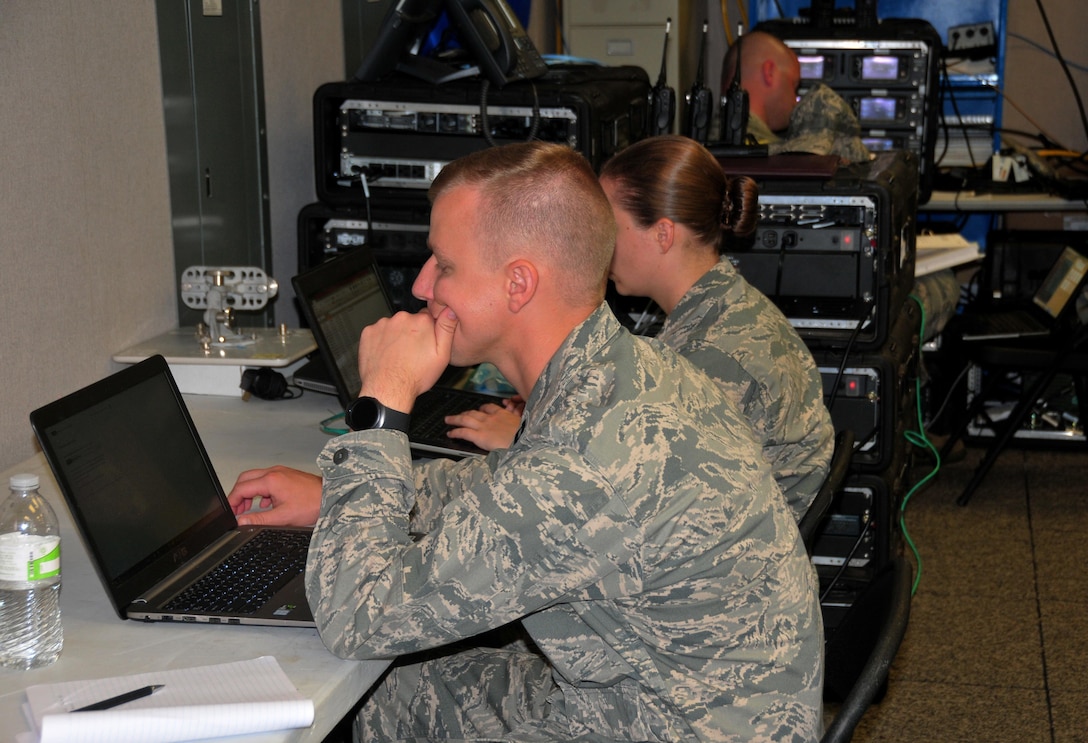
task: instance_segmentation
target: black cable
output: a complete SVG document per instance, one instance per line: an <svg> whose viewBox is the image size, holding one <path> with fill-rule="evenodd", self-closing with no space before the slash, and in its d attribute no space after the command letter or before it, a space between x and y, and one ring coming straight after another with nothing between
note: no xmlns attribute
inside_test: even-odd
<svg viewBox="0 0 1088 743"><path fill-rule="evenodd" d="M497 145L491 134L487 108L488 94L491 82L486 78L482 81L480 106L481 110L481 125L484 136L489 145L493 147ZM540 128L541 116L538 92L535 83L529 82L533 95L532 123L525 141L531 141L536 138Z"/></svg>
<svg viewBox="0 0 1088 743"><path fill-rule="evenodd" d="M268 367L249 368L243 372L240 387L244 392L265 400L294 399L300 397L305 392L301 387L287 382L283 374Z"/></svg>
<svg viewBox="0 0 1088 743"><path fill-rule="evenodd" d="M778 259L776 265L776 271L774 296L781 296L781 286L783 278L786 250L785 239L780 241L778 253Z"/></svg>
<svg viewBox="0 0 1088 743"><path fill-rule="evenodd" d="M367 178L367 174L364 170L360 175L363 190L366 215L367 229L367 243L371 250L375 248L375 242L371 204L371 196Z"/></svg>
<svg viewBox="0 0 1088 743"><path fill-rule="evenodd" d="M999 127L996 131L1003 134L1011 134L1038 141L1041 146L1048 147L1053 145L1042 133L1036 132L1034 133L1008 127Z"/></svg>
<svg viewBox="0 0 1088 743"><path fill-rule="evenodd" d="M848 339L842 353L842 359L828 395L828 401L827 406L830 413L837 398L838 389L854 345L864 323L864 318L858 320L858 322ZM868 315L872 316L876 310L875 305ZM855 444L855 449L860 448Z"/></svg>
<svg viewBox="0 0 1088 743"><path fill-rule="evenodd" d="M644 333L643 331L643 323L649 320L652 321L655 319L657 313L654 311L655 303L652 299L649 299L639 318L635 323L631 331L635 335L648 334L649 329L653 326L653 322L646 326Z"/></svg>
<svg viewBox="0 0 1088 743"><path fill-rule="evenodd" d="M1035 0L1056 57L1070 85L1075 100L1077 104L1085 135L1088 136L1088 115L1086 115L1085 108L1075 81L1072 76L1069 66L1060 51L1043 4L1041 0Z"/></svg>
<svg viewBox="0 0 1088 743"><path fill-rule="evenodd" d="M941 122L941 127L945 135L943 146L941 152L934 157L934 167L939 167L948 151L950 142L950 128L946 117L942 115L940 118ZM951 95L950 91L951 87L950 80L948 76L947 65L943 65L941 72L941 99L946 94ZM965 131L964 136L967 136Z"/></svg>
<svg viewBox="0 0 1088 743"><path fill-rule="evenodd" d="M957 388L960 382L969 370L969 365L965 365L957 376L950 385L940 406L936 412L931 416L930 423L930 429L938 422L943 414L945 409Z"/></svg>
<svg viewBox="0 0 1088 743"><path fill-rule="evenodd" d="M352 167L351 176L359 179L363 192L363 201L366 213L367 233L367 244L373 248L374 243L373 222L371 210L371 197L369 189L369 182L368 177L372 175L378 176L372 180L379 180L381 177L380 171L373 171L369 165L362 167Z"/></svg>
<svg viewBox="0 0 1088 743"><path fill-rule="evenodd" d="M954 114L959 122L959 127L963 133L970 163L972 168L978 168L979 164L976 162L967 130L964 126L963 119L959 109L950 79L947 76L947 65L944 72L948 84L947 91L948 99L952 106ZM946 123L946 139L945 144L947 150L948 138L947 120Z"/></svg>
<svg viewBox="0 0 1088 743"><path fill-rule="evenodd" d="M860 534L827 586L821 594L819 601L822 605L837 583L842 577L854 556L862 544L872 524L872 519L865 522Z"/></svg>

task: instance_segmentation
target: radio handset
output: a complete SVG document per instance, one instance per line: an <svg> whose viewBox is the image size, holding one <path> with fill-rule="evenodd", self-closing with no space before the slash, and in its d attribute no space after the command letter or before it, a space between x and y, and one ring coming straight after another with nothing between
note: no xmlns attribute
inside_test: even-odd
<svg viewBox="0 0 1088 743"><path fill-rule="evenodd" d="M547 65L518 19L505 0L446 0L446 9L464 44L473 55L481 71L490 82L500 88L512 81L539 77L547 73Z"/></svg>
<svg viewBox="0 0 1088 743"><path fill-rule="evenodd" d="M743 51L741 47L743 36L739 35L736 41L736 62L732 81L722 101L721 141L726 145L738 147L744 145L747 139L746 131L749 117L749 102L747 92L741 87L741 59Z"/></svg>
<svg viewBox="0 0 1088 743"><path fill-rule="evenodd" d="M671 18L667 18L661 67L659 77L650 94L651 111L650 134L655 135L667 134L671 132L675 113L676 102L675 93L672 88L668 87L666 80L666 65L669 34L671 26Z"/></svg>
<svg viewBox="0 0 1088 743"><path fill-rule="evenodd" d="M708 23L704 19L703 32L700 53L696 76L691 89L686 97L686 118L685 127L687 136L703 144L707 143L712 107L712 93L704 84L704 72Z"/></svg>

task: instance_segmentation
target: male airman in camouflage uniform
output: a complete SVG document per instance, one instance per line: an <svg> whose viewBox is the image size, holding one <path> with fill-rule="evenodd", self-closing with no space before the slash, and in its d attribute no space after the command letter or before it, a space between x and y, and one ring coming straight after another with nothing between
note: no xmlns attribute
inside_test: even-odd
<svg viewBox="0 0 1088 743"><path fill-rule="evenodd" d="M824 481L834 446L834 429L824 404L821 378L811 353L780 310L747 282L718 253L724 235L751 234L758 218L757 188L754 182L728 178L708 150L689 138L665 135L636 142L606 161L599 178L616 215L619 230L610 275L620 295L636 294L655 301L668 317L656 337L713 378L747 417L790 507L800 521ZM450 435L467 438L486 449L508 447L521 420L515 406L490 404L446 419L455 427Z"/></svg>
<svg viewBox="0 0 1088 743"><path fill-rule="evenodd" d="M860 139L860 124L852 109L841 97L826 85L818 84L803 97L799 97L800 65L796 53L778 38L764 31L754 31L739 38L724 56L721 83L723 94L729 89L736 72L738 53L740 57L741 87L747 92L749 101L748 135L758 143L767 145L771 155L787 152L803 152L838 155L847 163L869 160L869 152Z"/></svg>
<svg viewBox="0 0 1088 743"><path fill-rule="evenodd" d="M602 300L615 229L611 208L588 162L568 148L536 142L483 150L447 166L433 184L432 253L414 288L429 310L418 315L401 314L364 330L360 346L361 394L406 411L447 365L492 361L526 400L522 430L511 447L480 458L413 464L406 435L396 430L363 430L331 440L319 458L325 487L307 565L307 592L324 643L341 658L384 658L426 652L400 661L364 705L356 728L363 739L568 741L812 741L820 736L822 630L814 575L785 502L747 422L710 378L659 342L636 338L622 328ZM520 623L529 640L498 647L470 647L478 634Z"/></svg>
<svg viewBox="0 0 1088 743"><path fill-rule="evenodd" d="M711 376L740 407L743 414L762 442L764 455L772 465L777 482L799 522L823 482L834 446L834 429L823 399L822 380L811 353L781 311L765 296L745 282L726 258L697 281L667 317L657 338Z"/></svg>

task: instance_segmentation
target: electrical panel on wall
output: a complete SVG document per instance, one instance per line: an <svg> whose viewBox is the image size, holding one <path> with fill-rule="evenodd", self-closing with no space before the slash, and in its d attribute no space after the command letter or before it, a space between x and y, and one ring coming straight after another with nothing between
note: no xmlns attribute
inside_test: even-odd
<svg viewBox="0 0 1088 743"><path fill-rule="evenodd" d="M254 266L272 272L260 37L258 5L242 0L223 0L219 2L156 0L176 273L179 279L187 267L194 265ZM239 317L243 324L271 326L272 313L271 308ZM184 305L178 297L179 325L188 326L201 321L201 313Z"/></svg>
<svg viewBox="0 0 1088 743"><path fill-rule="evenodd" d="M672 90L674 104L669 122L672 133L682 133L684 107L683 97L694 82L703 17L695 18L695 10L690 0L645 0L638 3L573 2L564 4L563 19L564 52L576 57L590 59L608 66L635 65L645 69L651 81L658 81L660 90Z"/></svg>

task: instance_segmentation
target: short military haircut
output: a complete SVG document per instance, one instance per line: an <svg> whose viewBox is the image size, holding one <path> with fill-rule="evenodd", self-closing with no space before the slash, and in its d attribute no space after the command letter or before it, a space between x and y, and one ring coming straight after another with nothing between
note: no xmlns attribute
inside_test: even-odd
<svg viewBox="0 0 1088 743"><path fill-rule="evenodd" d="M430 186L429 197L432 203L445 191L462 186L478 188L482 198L481 212L478 216L482 237L496 266L519 253L549 264L564 279L564 294L574 303L600 302L603 297L616 236L616 228L611 207L591 166L584 156L565 145L541 142L526 142L487 148L459 158L443 168Z"/></svg>

